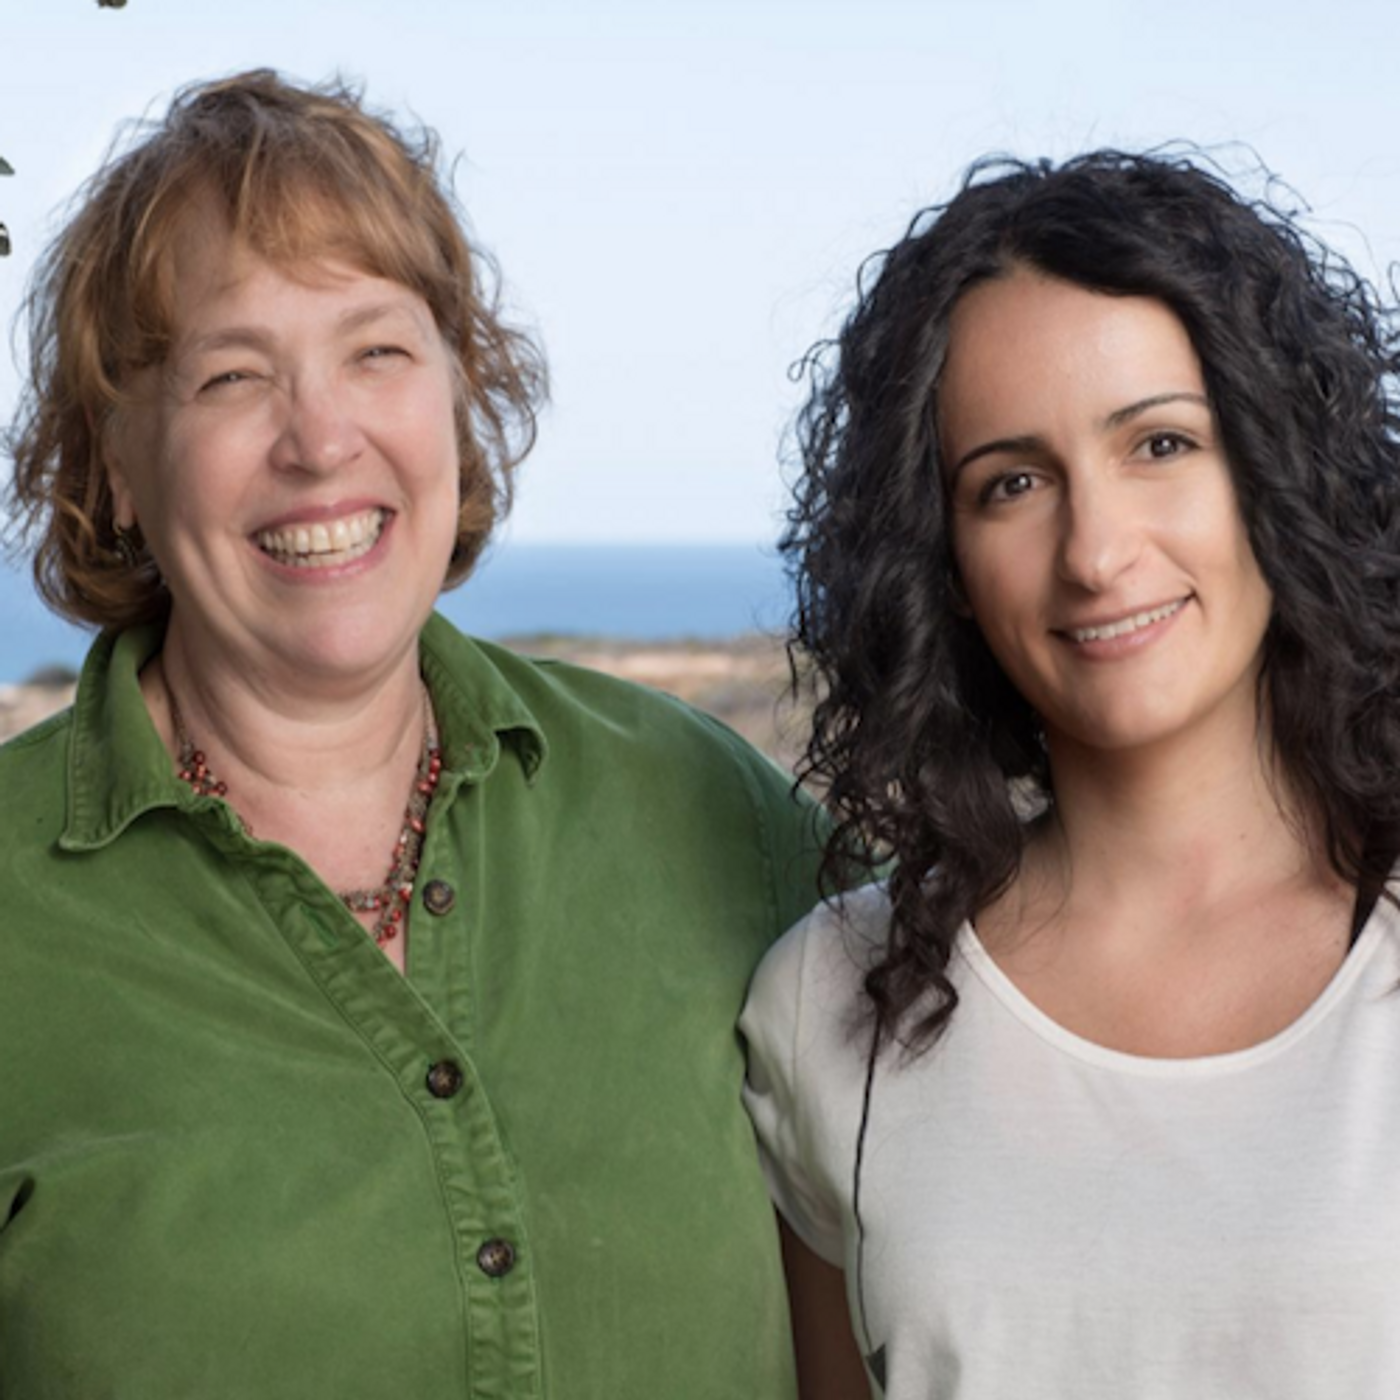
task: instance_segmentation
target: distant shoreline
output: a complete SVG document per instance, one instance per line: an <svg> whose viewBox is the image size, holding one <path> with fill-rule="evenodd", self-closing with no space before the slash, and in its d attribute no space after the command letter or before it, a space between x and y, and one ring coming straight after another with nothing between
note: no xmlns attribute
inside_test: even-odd
<svg viewBox="0 0 1400 1400"><path fill-rule="evenodd" d="M786 657L781 639L762 632L749 632L726 641L692 640L638 641L597 636L570 636L542 632L504 639L502 644L525 654L566 660L668 692L719 718L785 766L791 766L800 747L803 718L783 699L789 681ZM72 702L76 681L59 675L69 668L56 666L53 681L0 684L0 742L14 736Z"/></svg>
<svg viewBox="0 0 1400 1400"><path fill-rule="evenodd" d="M646 644L698 639L709 645L724 645L750 631L781 626L791 607L782 567L770 550L738 546L619 547L520 545L502 542L463 587L443 592L436 605L448 620L467 633L494 639L528 639L525 650L538 638L541 645L601 646L615 637ZM0 631L0 676L17 683L26 680L47 661L79 667L93 635L48 611L36 596L32 581L13 565L0 568L0 615L7 623Z"/></svg>

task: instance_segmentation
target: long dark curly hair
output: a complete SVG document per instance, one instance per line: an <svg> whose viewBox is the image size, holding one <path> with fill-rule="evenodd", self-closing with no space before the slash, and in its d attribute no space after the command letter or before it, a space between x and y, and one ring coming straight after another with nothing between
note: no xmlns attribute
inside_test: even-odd
<svg viewBox="0 0 1400 1400"><path fill-rule="evenodd" d="M1031 709L1003 674L960 602L936 427L936 402L954 305L970 287L1021 266L1101 293L1155 297L1179 316L1199 357L1253 551L1274 598L1259 685L1280 770L1335 871L1364 892L1379 891L1400 848L1400 455L1396 430L1400 338L1394 305L1268 198L1249 201L1190 155L1108 151L1058 164L994 159L975 164L951 202L919 213L900 242L862 267L856 305L837 339L817 345L802 362L811 390L794 428L801 469L782 549L797 590L790 648L797 688L812 687L818 701L800 775L824 788L835 822L824 865L829 888L843 887L888 863L892 916L886 949L865 983L877 1030L915 1053L935 1040L957 1003L946 969L958 927L1014 880L1030 828L1027 813L1054 800Z"/></svg>

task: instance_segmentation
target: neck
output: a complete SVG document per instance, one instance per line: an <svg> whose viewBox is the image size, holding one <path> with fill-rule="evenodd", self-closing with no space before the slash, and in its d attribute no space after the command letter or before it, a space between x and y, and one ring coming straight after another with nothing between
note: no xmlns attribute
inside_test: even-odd
<svg viewBox="0 0 1400 1400"><path fill-rule="evenodd" d="M248 834L292 848L317 872L402 971L407 918L428 813L441 767L414 644L378 675L363 677L357 686L313 684L315 677L299 677L293 686L268 685L266 678L215 664L197 665L173 626L159 660L142 673L142 685L150 710L187 782L201 795L227 798Z"/></svg>
<svg viewBox="0 0 1400 1400"><path fill-rule="evenodd" d="M311 676L281 677L221 665L218 659L193 652L173 622L161 654L142 676L142 689L156 724L173 756L178 750L171 704L173 697L194 744L209 753L225 781L252 802L265 790L290 789L306 795L343 788L348 778L360 779L415 763L423 742L422 690L416 645L410 646L378 675L358 677L352 687L339 678L327 681Z"/></svg>
<svg viewBox="0 0 1400 1400"><path fill-rule="evenodd" d="M1090 899L1107 908L1121 903L1176 908L1203 906L1258 888L1296 880L1332 882L1308 821L1273 756L1266 733L1251 724L1247 731L1207 733L1175 741L1169 749L1108 753L1052 739L1050 751L1056 798L1052 816L1034 852L1042 876L1075 900Z"/></svg>

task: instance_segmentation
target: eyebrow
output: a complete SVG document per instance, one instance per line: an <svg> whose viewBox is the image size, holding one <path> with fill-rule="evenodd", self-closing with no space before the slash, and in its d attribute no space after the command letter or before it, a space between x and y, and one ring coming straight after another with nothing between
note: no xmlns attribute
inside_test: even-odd
<svg viewBox="0 0 1400 1400"><path fill-rule="evenodd" d="M263 351L270 349L273 338L261 328L235 326L221 329L195 339L180 352L181 358L215 352L226 349L248 349ZM403 319L421 332L422 328L412 308L393 302L379 302L345 312L337 320L335 328L337 334L351 334L368 326L388 319Z"/></svg>
<svg viewBox="0 0 1400 1400"><path fill-rule="evenodd" d="M271 338L252 327L230 327L197 337L178 351L178 359L185 359L230 348L267 349Z"/></svg>
<svg viewBox="0 0 1400 1400"><path fill-rule="evenodd" d="M1116 410L1109 414L1103 421L1103 428L1108 429L1119 427L1145 412L1163 405L1176 402L1188 402L1209 409L1209 401L1205 395L1189 391L1176 391L1154 395Z"/></svg>
<svg viewBox="0 0 1400 1400"><path fill-rule="evenodd" d="M383 320L402 318L418 330L423 330L416 307L395 301L375 303L344 313L337 321L337 330L341 332L352 332Z"/></svg>
<svg viewBox="0 0 1400 1400"><path fill-rule="evenodd" d="M949 472L949 485L953 483L964 468L981 457L996 454L1025 454L1041 452L1046 449L1046 442L1041 436L1032 434L993 440L975 447L958 459ZM1173 391L1147 397L1112 411L1102 420L1101 427L1105 430L1112 430L1155 408L1171 403L1186 402L1210 409L1209 401L1205 395L1190 391Z"/></svg>
<svg viewBox="0 0 1400 1400"><path fill-rule="evenodd" d="M1016 437L999 439L982 444L968 452L954 463L949 473L949 485L953 483L965 467L982 457L995 454L1027 454L1042 451L1045 446L1044 440L1036 434Z"/></svg>

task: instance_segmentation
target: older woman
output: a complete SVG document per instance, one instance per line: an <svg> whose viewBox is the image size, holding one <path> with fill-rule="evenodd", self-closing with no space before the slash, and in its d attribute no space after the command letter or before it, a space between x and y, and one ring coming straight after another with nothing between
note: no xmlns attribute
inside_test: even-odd
<svg viewBox="0 0 1400 1400"><path fill-rule="evenodd" d="M431 613L441 588L467 576L507 498L510 471L530 440L541 369L530 344L502 325L435 169L432 141L408 139L342 89L308 90L258 72L185 91L157 127L99 173L40 273L33 295L34 378L26 415L13 434L14 498L36 542L39 587L64 615L101 625L73 709L0 751L0 895L0 1391L10 1400L55 1396L725 1397L789 1392L792 1367L775 1237L738 1093L742 1070L733 1021L757 955L810 902L809 813L792 803L784 777L721 727L664 698L565 666L532 663L463 637Z"/></svg>
<svg viewBox="0 0 1400 1400"><path fill-rule="evenodd" d="M818 377L801 429L806 466L788 544L800 572L799 632L827 685L808 755L841 820L831 862L898 860L889 882L812 916L761 968L744 1022L753 1050L751 1100L792 1240L791 1271L808 1397L850 1397L866 1389L845 1306L871 1378L891 1400L1269 1396L1358 1400L1400 1394L1400 914L1389 878L1400 847L1400 466L1395 309L1290 224L1186 161L1098 152L1062 165L985 165L886 256Z"/></svg>

